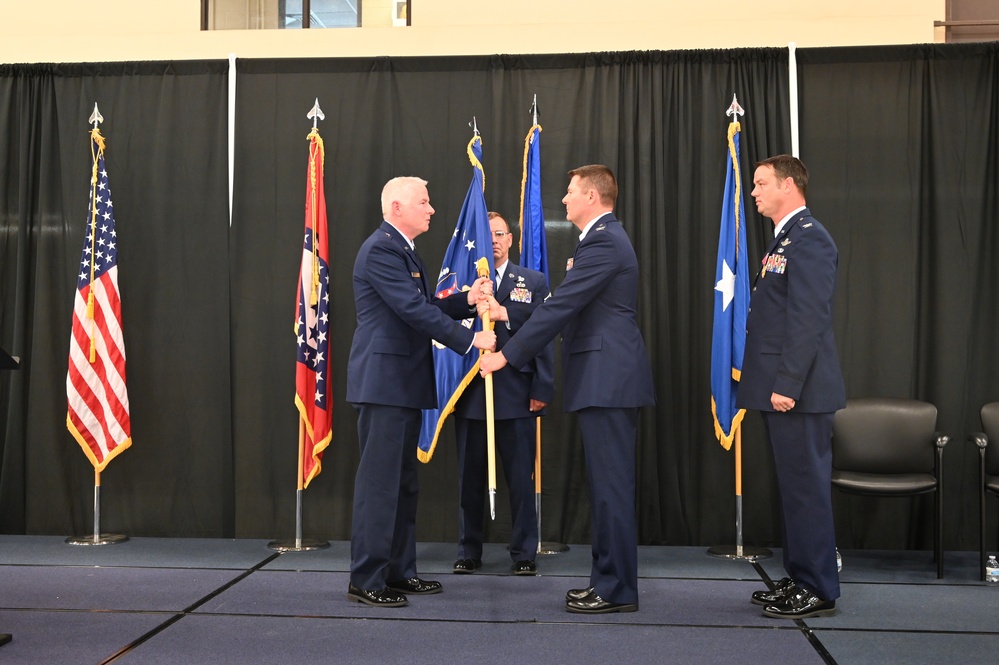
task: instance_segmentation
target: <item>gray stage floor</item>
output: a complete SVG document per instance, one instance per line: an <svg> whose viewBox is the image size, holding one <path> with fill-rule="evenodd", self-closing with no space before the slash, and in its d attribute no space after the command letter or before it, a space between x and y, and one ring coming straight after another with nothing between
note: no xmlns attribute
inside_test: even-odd
<svg viewBox="0 0 999 665"><path fill-rule="evenodd" d="M977 555L969 552L948 552L946 578L937 581L930 552L844 552L843 595L835 617L793 622L768 619L747 598L767 578L781 578L780 553L756 563L710 557L702 547L640 547L640 609L638 613L585 616L564 611L564 590L585 585L589 570L589 546L573 545L567 552L539 557L539 577L510 576L510 561L503 545L487 545L484 568L474 575L451 575L454 544L419 543L420 575L444 582L444 594L411 598L409 607L393 609L372 608L345 600L349 545L339 541L322 551L277 553L262 540L136 538L120 544L95 547L66 545L62 537L0 536L0 632L13 634L13 641L0 649L0 663L252 664L257 663L404 663L408 665L464 663L737 663L854 664L991 663L999 659L999 591L978 582Z"/></svg>

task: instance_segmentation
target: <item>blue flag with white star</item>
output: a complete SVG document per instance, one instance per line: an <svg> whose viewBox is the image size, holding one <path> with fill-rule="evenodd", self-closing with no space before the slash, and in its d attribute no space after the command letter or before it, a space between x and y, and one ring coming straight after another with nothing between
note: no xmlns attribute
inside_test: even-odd
<svg viewBox="0 0 999 665"><path fill-rule="evenodd" d="M476 134L468 144L467 152L472 166L472 178L451 240L446 251L434 295L442 298L471 287L477 277L476 262L485 259L491 276L495 272L488 212L484 196L485 180L481 161L482 153L482 139ZM435 342L433 346L438 408L423 410L423 421L417 454L421 462L427 462L431 459L444 421L452 413L461 394L477 373L479 353L474 350L462 356ZM477 318L463 320L463 325L481 331L481 320Z"/></svg>
<svg viewBox="0 0 999 665"><path fill-rule="evenodd" d="M746 322L750 298L745 218L739 164L740 145L739 141L740 123L731 122L728 131L727 169L722 209L715 281L711 368L712 409L716 436L725 450L729 450L746 411L735 408L737 391L743 365L746 335Z"/></svg>

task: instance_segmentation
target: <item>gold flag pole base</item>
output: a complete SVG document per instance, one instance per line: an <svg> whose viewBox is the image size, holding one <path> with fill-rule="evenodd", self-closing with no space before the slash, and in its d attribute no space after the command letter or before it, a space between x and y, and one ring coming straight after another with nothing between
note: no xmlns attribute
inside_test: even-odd
<svg viewBox="0 0 999 665"><path fill-rule="evenodd" d="M129 539L127 535L121 534L102 533L100 534L91 534L84 536L70 537L65 540L65 544L76 545L102 545L115 544L127 541Z"/></svg>
<svg viewBox="0 0 999 665"><path fill-rule="evenodd" d="M708 554L715 557L737 560L755 561L770 558L773 552L766 548L747 546L738 547L734 546L718 546L712 547L707 550Z"/></svg>
<svg viewBox="0 0 999 665"><path fill-rule="evenodd" d="M560 542L550 541L539 541L537 554L542 555L557 555L569 551L569 546Z"/></svg>

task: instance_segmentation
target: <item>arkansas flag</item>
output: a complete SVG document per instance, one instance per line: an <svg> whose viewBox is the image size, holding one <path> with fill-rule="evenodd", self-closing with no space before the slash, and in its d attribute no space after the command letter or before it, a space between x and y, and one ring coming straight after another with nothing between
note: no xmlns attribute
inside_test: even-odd
<svg viewBox="0 0 999 665"><path fill-rule="evenodd" d="M72 324L67 379L68 412L67 427L99 473L112 459L131 445L129 405L126 387L126 361L122 330L121 305L117 276L117 241L111 194L104 156L104 138L96 127L91 132L92 168L86 235L79 269Z"/></svg>
<svg viewBox="0 0 999 665"><path fill-rule="evenodd" d="M301 268L298 282L297 313L295 332L297 340L296 387L295 401L299 411L304 439L302 454L302 487L307 487L309 483L321 470L322 451L329 445L332 434L332 400L330 344L330 302L326 204L323 185L324 145L318 131L314 128L307 138L310 142L305 212L305 229Z"/></svg>

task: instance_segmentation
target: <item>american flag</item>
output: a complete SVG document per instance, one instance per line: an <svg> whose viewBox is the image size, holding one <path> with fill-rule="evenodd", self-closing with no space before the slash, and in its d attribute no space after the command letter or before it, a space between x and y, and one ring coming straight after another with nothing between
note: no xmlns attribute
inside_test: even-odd
<svg viewBox="0 0 999 665"><path fill-rule="evenodd" d="M130 417L125 374L126 362L122 331L121 304L117 278L117 243L111 194L104 156L104 140L97 128L91 131L92 174L86 236L80 264L74 309L67 378L68 413L67 427L97 470L102 471L108 462L131 445Z"/></svg>
<svg viewBox="0 0 999 665"><path fill-rule="evenodd" d="M302 453L302 487L307 487L309 483L321 470L322 451L329 445L332 434L332 394L330 346L330 299L326 207L323 180L324 145L316 129L309 134L310 146L306 201L304 242L298 288L297 316L295 330L297 339L296 402L304 432L304 449Z"/></svg>

